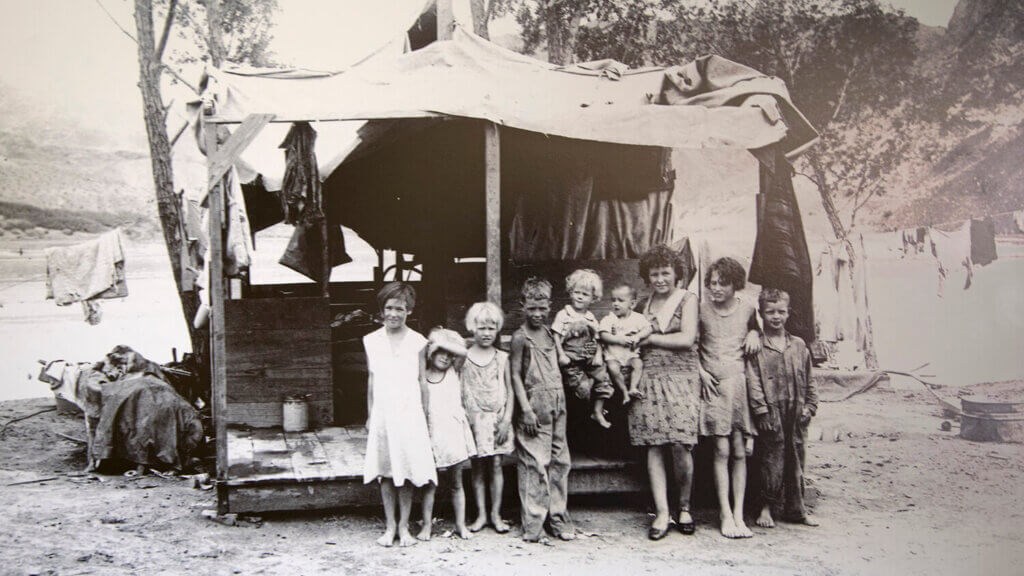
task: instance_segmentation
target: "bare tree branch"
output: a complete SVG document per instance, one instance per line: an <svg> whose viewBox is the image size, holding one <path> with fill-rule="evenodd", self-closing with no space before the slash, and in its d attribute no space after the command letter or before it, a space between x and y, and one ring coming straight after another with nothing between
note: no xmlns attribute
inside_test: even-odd
<svg viewBox="0 0 1024 576"><path fill-rule="evenodd" d="M177 4L177 0L169 0L168 9L161 37L155 52L155 58L158 62L162 60L162 56L166 47L172 25Z"/></svg>
<svg viewBox="0 0 1024 576"><path fill-rule="evenodd" d="M196 94L200 94L199 89L190 82L186 80L175 70L167 65L157 61L160 68L168 73ZM119 23L99 0L94 0L96 3L104 12L115 26L129 38L138 45L137 38L123 27Z"/></svg>

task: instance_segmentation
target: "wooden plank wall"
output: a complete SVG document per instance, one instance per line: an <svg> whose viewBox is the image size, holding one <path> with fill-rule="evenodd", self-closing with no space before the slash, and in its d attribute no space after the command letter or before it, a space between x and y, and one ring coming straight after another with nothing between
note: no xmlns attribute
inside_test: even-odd
<svg viewBox="0 0 1024 576"><path fill-rule="evenodd" d="M309 394L309 412L310 426L331 426L334 422L331 352L330 312L328 299L321 297L231 299L225 302L227 389L227 419L229 424L268 427L280 426L282 422L281 403L286 395Z"/></svg>

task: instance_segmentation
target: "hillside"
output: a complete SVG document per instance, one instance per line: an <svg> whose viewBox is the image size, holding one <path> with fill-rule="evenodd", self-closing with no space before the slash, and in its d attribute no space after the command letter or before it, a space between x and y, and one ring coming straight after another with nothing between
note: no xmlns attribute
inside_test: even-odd
<svg viewBox="0 0 1024 576"><path fill-rule="evenodd" d="M891 194L870 206L868 221L876 228L887 229L965 219L972 216L988 215L1024 208L1024 4L1017 0L960 0L947 28L921 28L918 39L919 49L918 72L928 91L920 104L926 117L907 128L913 130L914 150L899 166L899 176Z"/></svg>
<svg viewBox="0 0 1024 576"><path fill-rule="evenodd" d="M0 104L6 112L0 119L0 232L14 235L35 227L92 232L97 231L86 223L92 219L105 229L112 222L128 226L135 232L147 234L158 229L148 153L144 142L133 142L123 136L83 128L70 113L49 109L39 109L33 102L20 97L12 87L0 85ZM110 218L98 218L96 213L105 214Z"/></svg>

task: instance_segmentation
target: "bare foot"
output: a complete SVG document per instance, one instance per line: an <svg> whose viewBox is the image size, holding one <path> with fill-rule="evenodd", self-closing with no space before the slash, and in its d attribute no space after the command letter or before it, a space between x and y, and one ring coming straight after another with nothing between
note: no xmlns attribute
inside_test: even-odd
<svg viewBox="0 0 1024 576"><path fill-rule="evenodd" d="M806 514L800 522L804 525L808 526L815 527L820 525L818 521L814 517Z"/></svg>
<svg viewBox="0 0 1024 576"><path fill-rule="evenodd" d="M591 415L591 418L595 421L602 427L608 430L612 425L605 417L602 412L596 412Z"/></svg>
<svg viewBox="0 0 1024 576"><path fill-rule="evenodd" d="M760 527L769 528L774 528L775 524L774 520L771 515L769 507L765 506L762 510L759 516L756 521L756 525Z"/></svg>
<svg viewBox="0 0 1024 576"><path fill-rule="evenodd" d="M383 535L376 540L377 544L378 544L384 547L391 547L394 545L395 537L396 533L394 528L388 528Z"/></svg>
<svg viewBox="0 0 1024 576"><path fill-rule="evenodd" d="M618 389L622 396L621 405L627 405L632 399L630 392L625 388Z"/></svg>
<svg viewBox="0 0 1024 576"><path fill-rule="evenodd" d="M740 536L734 519L731 515L721 515L720 520L721 524L720 528L721 534L727 538L739 538Z"/></svg>
<svg viewBox="0 0 1024 576"><path fill-rule="evenodd" d="M496 533L503 534L509 532L510 528L508 524L499 516L494 516L491 522L494 527Z"/></svg>
<svg viewBox="0 0 1024 576"><path fill-rule="evenodd" d="M477 517L475 521L468 526L469 530L473 532L477 532L481 530L487 523L486 516L481 515Z"/></svg>
<svg viewBox="0 0 1024 576"><path fill-rule="evenodd" d="M736 527L737 532L737 538L749 538L753 537L753 533L745 523L742 517L734 518L734 523Z"/></svg>
<svg viewBox="0 0 1024 576"><path fill-rule="evenodd" d="M678 516L678 523L681 524L693 523L693 519L689 511L685 510L680 510Z"/></svg>
<svg viewBox="0 0 1024 576"><path fill-rule="evenodd" d="M567 531L560 531L555 534L560 540L565 541L571 541L577 538L575 531L571 530Z"/></svg>
<svg viewBox="0 0 1024 576"><path fill-rule="evenodd" d="M528 537L523 538L524 542L532 543L549 544L550 540L545 536L541 536L536 538Z"/></svg>
<svg viewBox="0 0 1024 576"><path fill-rule="evenodd" d="M409 531L407 527L399 529L399 547L409 547L414 545L418 542L412 535Z"/></svg>
<svg viewBox="0 0 1024 576"><path fill-rule="evenodd" d="M469 529L465 525L457 526L456 533L460 538L464 540L468 540L472 538L472 534Z"/></svg>
<svg viewBox="0 0 1024 576"><path fill-rule="evenodd" d="M643 393L638 389L633 388L629 390L629 396L633 399L639 399L644 397Z"/></svg>
<svg viewBox="0 0 1024 576"><path fill-rule="evenodd" d="M429 524L425 524L420 531L416 536L417 539L423 541L430 541L432 534L432 526Z"/></svg>

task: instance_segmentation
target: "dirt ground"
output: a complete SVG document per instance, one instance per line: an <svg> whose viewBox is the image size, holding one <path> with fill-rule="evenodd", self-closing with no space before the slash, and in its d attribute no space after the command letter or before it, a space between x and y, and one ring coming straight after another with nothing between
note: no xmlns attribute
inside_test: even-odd
<svg viewBox="0 0 1024 576"><path fill-rule="evenodd" d="M467 542L444 536L452 528L448 507L439 508L435 540L406 549L382 549L373 542L384 526L379 508L265 516L259 525L223 526L202 516L202 510L214 507L213 493L192 488L187 479L83 475L84 448L56 433L82 438L85 432L79 418L50 412L11 424L0 441L0 518L2 574L386 574L648 574L1019 574L1024 557L1024 445L980 443L959 439L957 426L943 433L941 409L929 393L880 387L843 402L823 404L812 428L807 477L817 496L814 512L823 525L815 528L783 524L774 529L754 528L755 538L733 542L718 536L713 509L699 509L696 536L674 533L657 543L646 540L647 502L644 498L609 498L570 501L570 508L582 536L577 542L527 545L514 536L484 532ZM42 399L0 402L0 423L45 408L52 403ZM10 485L45 478L52 480Z"/></svg>

